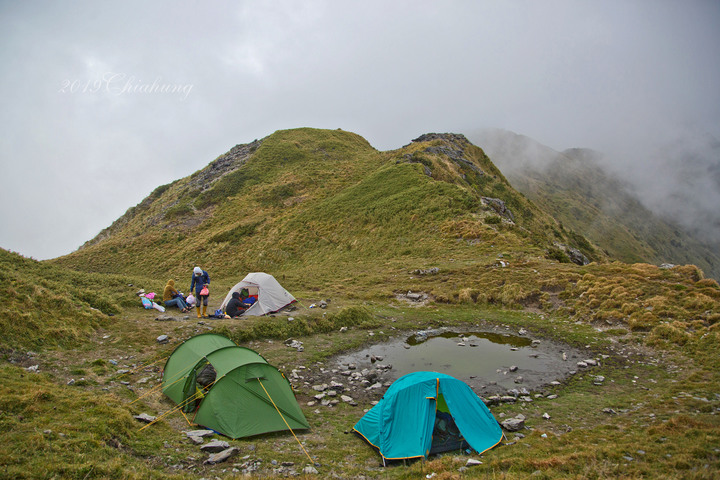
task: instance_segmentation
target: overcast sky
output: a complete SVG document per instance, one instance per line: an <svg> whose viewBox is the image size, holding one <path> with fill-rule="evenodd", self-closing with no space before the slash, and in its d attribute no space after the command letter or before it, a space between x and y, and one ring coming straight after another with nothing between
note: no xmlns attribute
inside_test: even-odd
<svg viewBox="0 0 720 480"><path fill-rule="evenodd" d="M380 150L395 149L426 132L465 132L487 127L509 129L557 149L588 147L630 158L636 170L650 157L650 147L683 131L703 131L720 138L720 7L718 0L516 1L196 1L0 1L0 110L2 181L0 200L0 247L42 260L72 252L149 194L156 187L193 173L233 146L266 136L279 129L299 127L340 128L358 133Z"/></svg>

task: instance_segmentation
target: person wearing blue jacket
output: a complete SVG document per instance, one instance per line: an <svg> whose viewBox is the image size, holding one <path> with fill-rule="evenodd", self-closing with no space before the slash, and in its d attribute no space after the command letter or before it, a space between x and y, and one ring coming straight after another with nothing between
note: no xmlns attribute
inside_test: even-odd
<svg viewBox="0 0 720 480"><path fill-rule="evenodd" d="M207 317L207 310L209 293L206 295L201 295L201 292L205 286L209 287L210 281L208 273L200 268L196 266L193 271L191 282L190 290L195 292L197 315L198 318L203 317ZM202 316L201 313L201 302L202 304Z"/></svg>

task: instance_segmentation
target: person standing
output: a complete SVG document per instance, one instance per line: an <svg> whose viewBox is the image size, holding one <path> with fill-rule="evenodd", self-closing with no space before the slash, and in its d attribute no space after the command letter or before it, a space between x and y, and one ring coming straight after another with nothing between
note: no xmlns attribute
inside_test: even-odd
<svg viewBox="0 0 720 480"><path fill-rule="evenodd" d="M210 280L207 272L196 266L193 271L190 290L195 292L197 314L198 318L203 317L207 317L207 311L209 292L209 288ZM201 313L201 303L202 305L202 316Z"/></svg>

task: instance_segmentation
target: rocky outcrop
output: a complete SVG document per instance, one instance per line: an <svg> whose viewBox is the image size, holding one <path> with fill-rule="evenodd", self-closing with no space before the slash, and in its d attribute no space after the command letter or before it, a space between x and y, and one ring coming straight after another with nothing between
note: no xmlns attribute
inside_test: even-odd
<svg viewBox="0 0 720 480"><path fill-rule="evenodd" d="M504 201L500 199L496 198L486 197L482 197L482 202L486 205L490 206L500 215L505 217L514 222L515 220L514 216L510 209L508 209Z"/></svg>
<svg viewBox="0 0 720 480"><path fill-rule="evenodd" d="M188 184L191 189L205 190L222 177L236 170L246 163L255 151L261 146L263 139L246 144L239 144L226 153L220 156L209 164L208 166L191 177Z"/></svg>

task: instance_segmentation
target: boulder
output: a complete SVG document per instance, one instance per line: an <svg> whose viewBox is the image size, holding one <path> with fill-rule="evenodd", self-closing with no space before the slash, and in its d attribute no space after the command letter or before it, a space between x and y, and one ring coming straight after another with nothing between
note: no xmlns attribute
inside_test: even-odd
<svg viewBox="0 0 720 480"><path fill-rule="evenodd" d="M525 427L525 418L523 414L519 414L515 417L501 422L501 426L506 430L510 432L513 432L521 430Z"/></svg>

